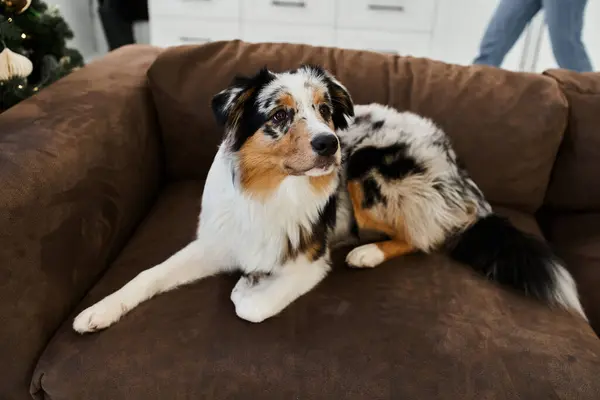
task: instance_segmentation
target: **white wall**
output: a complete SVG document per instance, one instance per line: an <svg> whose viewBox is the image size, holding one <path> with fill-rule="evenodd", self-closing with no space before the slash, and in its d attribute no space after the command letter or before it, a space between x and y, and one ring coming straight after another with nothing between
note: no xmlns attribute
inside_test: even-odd
<svg viewBox="0 0 600 400"><path fill-rule="evenodd" d="M54 5L58 6L61 14L65 19L74 33L74 39L69 42L69 46L78 49L82 54L86 58L97 52L96 34L93 29L94 22L89 0L48 0L47 4L50 7Z"/></svg>
<svg viewBox="0 0 600 400"><path fill-rule="evenodd" d="M69 42L69 46L75 48L81 52L87 62L106 53L108 48L97 12L98 7L97 0L47 0L49 6L56 5L74 33L74 39ZM134 33L138 43L149 43L149 30L147 21L134 24Z"/></svg>

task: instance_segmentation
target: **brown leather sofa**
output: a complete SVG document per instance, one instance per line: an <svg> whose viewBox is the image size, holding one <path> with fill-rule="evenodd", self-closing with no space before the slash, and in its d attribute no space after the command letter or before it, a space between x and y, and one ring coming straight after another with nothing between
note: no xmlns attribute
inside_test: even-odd
<svg viewBox="0 0 600 400"><path fill-rule="evenodd" d="M580 74L557 70L540 75L510 72L486 67L462 67L426 60L355 51L280 44L251 45L235 41L166 50L143 46L124 47L95 62L0 115L0 399L112 399L545 399L600 399L600 341L593 330L600 327L600 73ZM276 71L306 62L323 64L347 85L357 103L381 102L433 118L450 134L465 164L492 204L524 230L545 235L568 264L578 283L591 324L490 283L441 255L412 255L368 271L353 271L343 265L344 249L336 251L334 272L317 288L294 303L279 316L256 326L236 318L229 296L236 277L218 276L162 295L139 306L113 327L100 333L82 336L71 331L72 316L183 246L194 234L204 179L221 136L208 107L211 96L226 85L235 73L250 73L265 65Z"/></svg>

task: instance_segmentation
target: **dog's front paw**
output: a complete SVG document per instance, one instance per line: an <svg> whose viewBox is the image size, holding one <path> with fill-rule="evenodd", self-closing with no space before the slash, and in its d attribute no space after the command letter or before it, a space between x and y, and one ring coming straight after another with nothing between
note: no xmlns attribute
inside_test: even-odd
<svg viewBox="0 0 600 400"><path fill-rule="evenodd" d="M106 298L81 312L74 320L72 325L74 330L80 333L85 333L98 331L106 328L119 320L127 311L124 305L109 298Z"/></svg>
<svg viewBox="0 0 600 400"><path fill-rule="evenodd" d="M234 302L235 306L236 315L240 318L253 323L259 323L277 314L277 311L268 302L261 298L263 296L246 296L241 298L236 302Z"/></svg>
<svg viewBox="0 0 600 400"><path fill-rule="evenodd" d="M243 276L238 281L232 290L230 298L233 303L236 304L241 301L242 298L249 294L249 291L252 286L252 282L249 277Z"/></svg>
<svg viewBox="0 0 600 400"><path fill-rule="evenodd" d="M231 301L234 303L237 316L247 321L255 323L259 323L275 315L279 310L276 306L277 301L270 295L268 281L263 281L258 285L252 278L242 277L235 286L231 294Z"/></svg>
<svg viewBox="0 0 600 400"><path fill-rule="evenodd" d="M366 244L358 247L349 252L346 258L346 261L350 266L358 268L372 268L382 263L385 259L385 255L379 248L376 244Z"/></svg>

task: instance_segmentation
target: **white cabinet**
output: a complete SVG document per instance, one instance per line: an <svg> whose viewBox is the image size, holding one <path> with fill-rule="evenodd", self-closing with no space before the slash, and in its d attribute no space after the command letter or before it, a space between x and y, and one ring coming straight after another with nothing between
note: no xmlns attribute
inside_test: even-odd
<svg viewBox="0 0 600 400"><path fill-rule="evenodd" d="M327 26L313 26L291 25L261 24L257 23L242 23L241 38L248 42L280 42L306 44L317 46L335 46L335 31L333 27ZM273 29L278 29L278 35L273 35Z"/></svg>
<svg viewBox="0 0 600 400"><path fill-rule="evenodd" d="M284 42L371 50L406 55L429 57L435 21L435 13L439 0L149 0L151 43L163 47L238 38L250 42Z"/></svg>
<svg viewBox="0 0 600 400"><path fill-rule="evenodd" d="M338 0L339 7L336 13L338 27L348 29L363 29L387 31L406 31L429 32L433 29L434 16L437 0Z"/></svg>
<svg viewBox="0 0 600 400"><path fill-rule="evenodd" d="M482 36L500 0L149 0L151 43L160 46L200 43L218 40L241 39L250 42L285 42L368 50L436 59L449 63L470 65L477 55ZM502 67L511 70L540 71L556 66L546 34L540 36L542 15L538 15L506 56ZM586 13L585 40L595 67L600 70L600 23L600 0L589 2Z"/></svg>
<svg viewBox="0 0 600 400"><path fill-rule="evenodd" d="M150 26L150 33L151 43L157 46L164 47L192 44L202 44L214 41L235 39L240 37L240 27L238 22L234 21L222 21L198 20L194 18L180 18L173 16L161 16L152 19Z"/></svg>
<svg viewBox="0 0 600 400"><path fill-rule="evenodd" d="M148 0L149 10L151 15L163 16L167 15L176 17L181 16L193 17L194 18L212 20L236 20L240 17L241 0Z"/></svg>
<svg viewBox="0 0 600 400"><path fill-rule="evenodd" d="M341 48L360 49L407 56L428 57L431 38L429 34L409 32L363 31L348 29L338 29L336 46Z"/></svg>
<svg viewBox="0 0 600 400"><path fill-rule="evenodd" d="M334 24L336 0L251 0L242 1L241 39L250 42L276 42L301 43L319 46L334 46L335 32Z"/></svg>
<svg viewBox="0 0 600 400"><path fill-rule="evenodd" d="M272 29L271 36L275 37L280 34L281 24L293 24L305 26L312 26L316 25L333 27L335 16L335 0L246 0L242 2L243 17L242 18L243 22L258 22L266 24L280 24L270 28Z"/></svg>

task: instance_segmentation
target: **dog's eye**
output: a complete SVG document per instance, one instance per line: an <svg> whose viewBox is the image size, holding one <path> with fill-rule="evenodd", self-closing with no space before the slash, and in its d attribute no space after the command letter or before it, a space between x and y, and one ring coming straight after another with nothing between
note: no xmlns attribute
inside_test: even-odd
<svg viewBox="0 0 600 400"><path fill-rule="evenodd" d="M329 107L325 104L321 104L319 107L319 111L324 119L327 120L329 119L331 115L331 111Z"/></svg>
<svg viewBox="0 0 600 400"><path fill-rule="evenodd" d="M280 123L286 120L288 115L286 111L282 110L279 110L273 115L271 119L273 123Z"/></svg>

